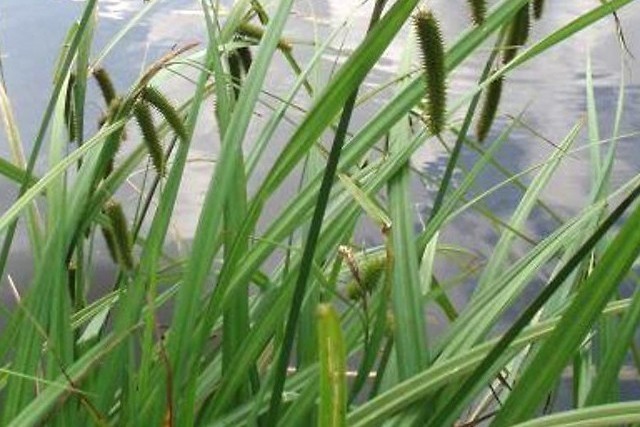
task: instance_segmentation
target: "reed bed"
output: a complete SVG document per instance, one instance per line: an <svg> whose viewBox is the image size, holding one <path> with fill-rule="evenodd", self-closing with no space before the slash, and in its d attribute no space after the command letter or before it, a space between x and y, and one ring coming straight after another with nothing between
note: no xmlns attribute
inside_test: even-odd
<svg viewBox="0 0 640 427"><path fill-rule="evenodd" d="M612 425L640 423L640 401L622 401L618 376L630 358L640 368L635 333L640 317L640 293L621 292L624 285L638 282L634 268L640 247L640 175L616 187L612 181L624 98L623 83L613 135L600 136L591 69L587 67L586 120L576 123L542 163L524 171L510 171L497 157L519 124L518 118L497 127L501 97L513 71L599 21L621 13L631 0L591 2L580 16L533 41L527 36L536 19L545 19L542 0L468 1L469 24L455 39L443 40L437 14L417 0L371 2L369 26L356 47L322 80L315 78L327 51L339 45L340 30L308 47L285 37L294 1L238 0L226 11L213 1L201 0L204 42L179 47L154 60L126 91L113 84L103 62L140 18L154 10L155 2L140 5L140 13L99 52L93 50L98 1L88 0L60 50L51 93L28 158L0 158L0 175L14 183L20 195L0 217L0 272L4 278L19 223L23 223L34 264L32 280L11 307L0 340L0 424L14 426L54 425L271 426L481 425L501 426ZM219 147L193 239L181 251L171 251L170 228L197 127L204 120L214 120ZM454 280L443 280L436 267L446 258L468 256L468 248L452 247L441 235L463 215L476 215L493 223L499 237L487 257ZM568 157L581 150L590 153L589 202L570 217L561 217L544 203L543 192ZM442 144L449 153L444 175L426 177L437 186L418 230L411 184L426 174L412 166L411 157L424 144ZM391 43L399 38L407 48L385 98L361 124L353 120L372 95L360 89ZM461 62L478 55L486 61L475 86L461 97L448 94L449 80ZM7 89L0 84L0 116L13 154L23 150ZM510 217L499 218L487 209L484 201L504 186L518 189L519 197ZM274 97L265 89L276 58L290 67L291 87ZM91 272L97 260L107 257L118 273L110 288L97 290ZM538 239L527 238L526 225L536 210L553 219L554 229ZM382 244L364 248L355 240L362 221L370 223ZM557 411L558 386L571 371L570 411ZM145 177L134 204L127 195L127 180L142 169ZM98 130L87 121L87 102L105 105ZM503 175L500 183L478 191L478 178L489 169ZM189 78L188 94L178 102L169 96L171 84ZM278 215L272 215L274 199L293 179L300 184L287 200L277 199ZM464 283L473 285L467 302L453 300L451 294ZM463 149L478 153L472 165L460 162ZM436 312L441 320L436 334L426 312ZM269 116L257 118L256 108L269 104ZM43 172L36 174L36 162L47 164ZM301 64L301 49L312 52ZM587 145L576 144L586 131Z"/></svg>

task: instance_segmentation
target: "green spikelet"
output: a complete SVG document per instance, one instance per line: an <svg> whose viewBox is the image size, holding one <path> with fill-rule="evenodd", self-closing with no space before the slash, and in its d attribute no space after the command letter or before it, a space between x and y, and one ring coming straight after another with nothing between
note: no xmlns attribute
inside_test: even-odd
<svg viewBox="0 0 640 427"><path fill-rule="evenodd" d="M242 76L242 68L241 61L237 52L235 51L230 51L227 56L227 61L228 63L231 82L231 86L236 100L239 94L239 93Z"/></svg>
<svg viewBox="0 0 640 427"><path fill-rule="evenodd" d="M347 297L351 300L356 301L361 300L364 295L364 291L358 283L354 280L354 281L349 282L346 287L346 293Z"/></svg>
<svg viewBox="0 0 640 427"><path fill-rule="evenodd" d="M502 90L503 80L503 76L491 82L486 90L485 97L481 112L476 127L476 135L479 142L484 141L489 132L497 112Z"/></svg>
<svg viewBox="0 0 640 427"><path fill-rule="evenodd" d="M243 69L245 74L248 73L250 66L251 68L252 60L252 56L251 51L249 47L240 47L236 51L240 60Z"/></svg>
<svg viewBox="0 0 640 427"><path fill-rule="evenodd" d="M159 175L163 176L165 170L163 149L158 136L149 105L144 101L139 101L134 106L134 115L141 132L153 165Z"/></svg>
<svg viewBox="0 0 640 427"><path fill-rule="evenodd" d="M438 22L432 13L424 10L419 10L414 17L414 24L422 56L423 70L426 82L427 92L427 125L430 131L434 134L440 134L444 126L446 111L446 78L444 45Z"/></svg>
<svg viewBox="0 0 640 427"><path fill-rule="evenodd" d="M514 32L518 35L516 39L518 45L523 45L527 43L529 36L531 25L531 20L529 4L525 4L516 15L516 26L517 31Z"/></svg>
<svg viewBox="0 0 640 427"><path fill-rule="evenodd" d="M105 205L104 210L110 221L112 228L113 244L115 249L115 253L119 262L123 269L130 270L134 268L131 237L128 226L126 217L120 204L110 199Z"/></svg>
<svg viewBox="0 0 640 427"><path fill-rule="evenodd" d="M108 251L111 258L115 264L120 264L117 246L113 232L110 228L105 226L101 226L101 231L105 240L106 245Z"/></svg>
<svg viewBox="0 0 640 427"><path fill-rule="evenodd" d="M65 105L64 109L65 119L66 124L70 141L74 141L78 134L78 130L79 124L76 116L74 107L73 102L76 81L76 77L74 73L70 73L65 98Z"/></svg>
<svg viewBox="0 0 640 427"><path fill-rule="evenodd" d="M355 300L361 299L365 293L371 294L376 288L385 271L386 265L386 256L371 256L366 258L361 264L359 268L359 275L360 282L354 280L347 284L346 291L348 298Z"/></svg>
<svg viewBox="0 0 640 427"><path fill-rule="evenodd" d="M183 120L174 106L158 89L152 86L147 86L141 91L142 98L157 110L164 118L176 134L185 142L187 138L187 132Z"/></svg>
<svg viewBox="0 0 640 427"><path fill-rule="evenodd" d="M386 268L386 256L375 256L373 257L368 257L361 267L361 278L363 287L370 293L376 288Z"/></svg>
<svg viewBox="0 0 640 427"><path fill-rule="evenodd" d="M109 138L109 147L105 154L108 158L107 165L105 171L104 177L109 176L114 169L115 157L120 148L122 141L126 139L127 135L124 127L119 130L120 134L118 138ZM112 101L106 113L102 114L97 120L98 128L99 129L114 122L120 113L123 104L121 98L115 97Z"/></svg>
<svg viewBox="0 0 640 427"><path fill-rule="evenodd" d="M480 25L484 22L486 14L487 7L486 0L467 0L470 8L472 20L475 25Z"/></svg>
<svg viewBox="0 0 640 427"><path fill-rule="evenodd" d="M544 9L544 0L533 0L533 16L535 20L539 20L542 16Z"/></svg>
<svg viewBox="0 0 640 427"><path fill-rule="evenodd" d="M510 23L503 56L503 63L509 63L516 55L519 47L525 44L528 38L529 34L530 25L529 4L527 3L517 12L511 23Z"/></svg>
<svg viewBox="0 0 640 427"><path fill-rule="evenodd" d="M107 106L110 106L112 101L116 98L116 91L112 81L110 77L104 68L98 68L93 71L93 75L97 82L104 99Z"/></svg>

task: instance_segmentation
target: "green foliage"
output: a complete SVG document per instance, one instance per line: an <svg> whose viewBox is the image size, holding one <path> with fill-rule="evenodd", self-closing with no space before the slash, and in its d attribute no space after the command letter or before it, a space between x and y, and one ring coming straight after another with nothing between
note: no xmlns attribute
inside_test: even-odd
<svg viewBox="0 0 640 427"><path fill-rule="evenodd" d="M126 217L120 204L110 199L105 205L104 210L106 215L109 219L111 236L107 240L110 252L116 255L115 258L125 270L130 270L134 268L131 237Z"/></svg>
<svg viewBox="0 0 640 427"><path fill-rule="evenodd" d="M579 148L573 148L585 123L576 123L546 159L531 169L512 171L501 163L503 148L522 124L517 116L491 141L486 138L501 104L502 86L509 73L580 31L618 11L632 0L612 0L596 5L518 52L527 41L531 17L541 19L542 1L499 0L487 11L486 2L468 1L474 21L446 49L434 13L417 9L419 1L375 2L367 33L352 52L339 50L342 27L310 45L283 37L295 6L292 0L277 1L265 9L258 0L240 0L223 12L215 2L202 2L205 43L178 47L152 63L130 87L118 93L101 63L113 49L124 49L125 36L158 2L150 2L91 60L97 1L89 0L64 41L54 73L54 87L28 159L22 158L22 143L6 87L0 84L0 118L13 158L0 158L0 177L17 186L19 197L0 214L0 277L6 277L9 252L17 249L16 224L23 218L34 262L32 279L19 289L21 302L9 308L0 338L2 425L21 426L53 425L316 425L329 426L426 425L435 427L488 420L495 425L607 425L640 422L637 402L621 403L615 391L621 366L636 352L634 338L640 318L640 296L620 297L621 286L638 281L634 269L640 248L640 174L620 182L614 173L624 95L623 83L610 144L602 140L590 65L587 69L587 121L591 176L589 201L563 218L543 202L544 191ZM216 119L211 179L197 190L185 179L195 128L207 128ZM398 74L381 91L359 94L359 89L393 42L399 42L413 24L417 43L408 42ZM485 254L450 243L448 235L463 217L492 223L499 238ZM180 189L205 192L193 239L184 245L171 231ZM538 410L575 360L584 368L575 371L577 408L540 417ZM424 145L439 143L451 150L444 178L414 169L411 156ZM445 89L461 62L487 60L474 85L459 95ZM412 190L423 179L438 188L430 216L420 229L415 207L418 201ZM519 194L511 217L502 218L486 208L485 200L505 186ZM100 126L85 126L85 107L93 74L105 104ZM118 271L109 287L98 286L91 273L108 251ZM549 216L553 231L533 238L526 226L535 211ZM381 245L359 248L359 229L373 223ZM269 83L270 73L290 73L275 93ZM469 298L453 299L464 282L477 285ZM323 57L340 54L335 70L325 74ZM479 153L471 165L460 164L461 153L471 149ZM487 188L480 176L499 173L500 182ZM439 267L454 264L460 274L451 278ZM149 156L156 173L139 173ZM123 142L126 125L141 130ZM166 98L180 86L180 105ZM435 332L429 319L434 312L442 318ZM545 283L531 302L533 281ZM419 72L415 72L415 52L423 58ZM475 122L477 142L468 136ZM299 187L289 190L300 173ZM366 103L375 98L375 113ZM325 137L334 139L327 151Z"/></svg>
<svg viewBox="0 0 640 427"><path fill-rule="evenodd" d="M318 412L319 416L318 427L335 427L346 426L346 412L347 406L346 397L347 393L346 372L347 367L346 360L346 353L339 315L333 306L326 304L320 304L317 309L318 327L318 341L320 372L319 394L320 398Z"/></svg>

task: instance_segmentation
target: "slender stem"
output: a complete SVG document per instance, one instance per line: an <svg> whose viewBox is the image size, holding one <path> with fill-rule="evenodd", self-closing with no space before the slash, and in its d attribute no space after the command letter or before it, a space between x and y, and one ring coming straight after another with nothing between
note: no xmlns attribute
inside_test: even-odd
<svg viewBox="0 0 640 427"><path fill-rule="evenodd" d="M276 366L274 383L266 425L276 425L278 419L287 368L292 348L300 312L308 281L314 260L315 251L334 179L342 150L358 95L358 87L356 87L350 97L346 100L334 138L323 177L302 257L300 269L293 296L285 331L284 339ZM386 0L377 0L371 16L367 32L369 32L381 16Z"/></svg>

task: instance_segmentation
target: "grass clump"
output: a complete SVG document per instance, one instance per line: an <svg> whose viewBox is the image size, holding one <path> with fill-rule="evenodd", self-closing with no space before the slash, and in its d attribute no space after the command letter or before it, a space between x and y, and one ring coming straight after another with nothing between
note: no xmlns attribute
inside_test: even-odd
<svg viewBox="0 0 640 427"><path fill-rule="evenodd" d="M490 133L507 75L557 44L623 8L631 0L616 0L592 5L573 21L557 26L519 54L514 50L526 42L531 10L538 19L541 1L500 0L488 12L483 2L472 2L474 21L445 48L437 19L417 1L374 1L367 32L350 52L339 49L343 28L310 44L282 38L296 8L293 0L285 0L263 7L259 1L235 2L227 11L203 2L204 43L181 46L156 60L125 90L117 93L104 68L110 49L119 49L129 25L101 52L93 53L97 0L88 0L61 50L54 87L28 158L0 158L0 176L16 185L18 197L0 216L0 274L6 278L9 256L24 239L15 239L18 221L24 222L34 273L28 284L8 282L20 300L8 308L1 336L0 425L234 425L263 426L316 424L322 426L429 425L558 425L564 423L640 423L636 402L620 403L618 374L626 359L638 352L634 338L640 316L640 296L624 292L624 284L635 283L634 267L640 252L640 175L619 183L614 174L625 88L623 84L612 134L602 140L590 66L587 70L586 121L575 123L544 161L525 171L500 163L515 130L527 129L520 115ZM570 216L561 216L545 203L545 192L566 160L588 150L591 176L588 201ZM171 232L181 188L205 193L192 238L183 243ZM188 179L196 129L214 129L210 179L197 191ZM469 218L490 224L496 235L485 254L450 240L449 231ZM372 93L361 90L391 44L407 39L397 75ZM443 177L415 169L410 159L424 144L445 144L447 167ZM474 86L459 94L447 93L446 85L461 62L486 60ZM23 150L6 85L0 85L0 118L13 154ZM87 88L95 78L107 111L97 130L84 125L91 117L83 107L95 102ZM555 405L557 386L573 363L572 409L564 412ZM109 252L117 269L108 287L98 287L90 273ZM504 186L517 195L509 215L490 212L488 202ZM434 209L416 214L417 195L411 191L420 181L436 186L436 199L419 202ZM549 233L531 237L527 226L535 213L550 222ZM359 247L358 232L364 224L374 224L375 247ZM268 83L271 73L286 73L288 80L275 91ZM328 73L324 59L336 53L341 58ZM166 98L177 86L185 87L177 103ZM488 173L503 177L489 186L480 178ZM286 199L277 198L296 181L298 188ZM477 154L467 164L459 161L469 149ZM575 147L586 127L587 147ZM140 128L123 141L126 126ZM423 58L418 73L413 65L418 55ZM432 313L442 319L433 329ZM247 24L257 14L261 25ZM150 2L140 14L154 10Z"/></svg>

